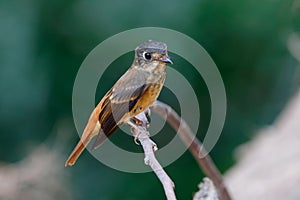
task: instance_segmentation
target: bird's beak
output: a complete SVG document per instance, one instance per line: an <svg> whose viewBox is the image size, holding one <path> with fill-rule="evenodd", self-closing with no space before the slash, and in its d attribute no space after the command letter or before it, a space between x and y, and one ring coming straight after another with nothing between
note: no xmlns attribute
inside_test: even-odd
<svg viewBox="0 0 300 200"><path fill-rule="evenodd" d="M173 63L169 57L167 57L158 61L169 64L173 64Z"/></svg>

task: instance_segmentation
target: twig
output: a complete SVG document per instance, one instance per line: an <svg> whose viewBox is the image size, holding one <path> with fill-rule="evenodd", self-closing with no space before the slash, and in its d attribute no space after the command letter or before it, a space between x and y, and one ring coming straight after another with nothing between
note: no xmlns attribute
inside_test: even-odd
<svg viewBox="0 0 300 200"><path fill-rule="evenodd" d="M151 106L151 110L152 110L166 119L171 126L177 131L180 137L185 144L190 144L189 149L192 154L205 174L212 180L217 189L219 196L220 200L231 200L229 193L226 188L221 174L210 157L207 153L202 144L194 135L189 127L185 121L180 117L178 115L170 106L159 101L157 101Z"/></svg>
<svg viewBox="0 0 300 200"><path fill-rule="evenodd" d="M174 190L174 184L173 182L164 170L157 160L154 153L157 149L157 147L155 143L149 138L149 132L147 131L145 126L138 125L131 123L133 122L128 122L128 123L133 129L132 131L134 135L140 142L144 150L145 156L144 160L145 164L150 166L151 167L153 171L159 179L163 186L166 196L168 200L176 200L176 198Z"/></svg>

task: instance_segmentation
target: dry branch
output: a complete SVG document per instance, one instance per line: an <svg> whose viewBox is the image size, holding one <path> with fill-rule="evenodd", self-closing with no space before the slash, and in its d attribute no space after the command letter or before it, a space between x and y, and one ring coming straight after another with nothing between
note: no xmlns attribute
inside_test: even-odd
<svg viewBox="0 0 300 200"><path fill-rule="evenodd" d="M152 110L166 119L169 124L176 130L182 140L186 144L192 144L188 146L190 151L196 160L203 171L213 182L217 189L220 200L231 200L229 193L226 188L221 174L215 165L210 157L205 150L201 142L196 138L187 124L170 106L159 101L157 101L151 106L151 110Z"/></svg>
<svg viewBox="0 0 300 200"><path fill-rule="evenodd" d="M173 182L164 170L157 160L154 153L157 149L157 147L155 143L149 138L150 135L145 126L137 125L134 124L130 122L127 123L134 129L132 131L136 139L137 138L138 139L142 146L144 150L145 156L144 162L151 167L153 171L159 179L163 186L166 196L168 200L176 200L176 198L174 190L174 184Z"/></svg>

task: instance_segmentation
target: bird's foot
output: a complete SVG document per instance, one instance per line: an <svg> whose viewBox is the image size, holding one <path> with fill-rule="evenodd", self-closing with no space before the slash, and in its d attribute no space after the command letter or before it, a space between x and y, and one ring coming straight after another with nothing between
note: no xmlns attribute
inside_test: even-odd
<svg viewBox="0 0 300 200"><path fill-rule="evenodd" d="M132 118L136 123L138 126L142 126L148 128L149 128L150 124L150 110L149 108L139 114Z"/></svg>
<svg viewBox="0 0 300 200"><path fill-rule="evenodd" d="M129 126L130 124L131 130L132 135L133 133L134 139L135 144L140 145L138 141L138 137L140 133L140 131L135 131L139 129L138 125L139 126L137 123L134 123L129 120L127 123Z"/></svg>

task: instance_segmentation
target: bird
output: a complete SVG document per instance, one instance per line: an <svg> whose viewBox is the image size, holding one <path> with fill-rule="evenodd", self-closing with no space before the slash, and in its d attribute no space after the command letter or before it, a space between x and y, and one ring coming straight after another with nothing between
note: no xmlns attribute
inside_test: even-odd
<svg viewBox="0 0 300 200"><path fill-rule="evenodd" d="M84 130L81 138L66 161L65 166L73 166L82 152L94 137L97 136L92 148L93 149L97 148L111 135L117 130L120 125L131 122L130 120L134 120L137 124L139 119L134 117L148 109L158 97L163 87L166 76L166 64L173 64L168 54L167 45L162 42L149 40L136 47L134 59L132 64L129 68L118 80L104 96L94 109L89 118Z"/></svg>

